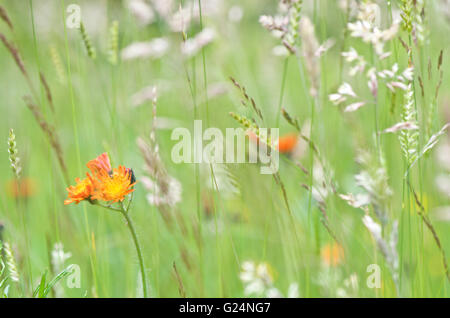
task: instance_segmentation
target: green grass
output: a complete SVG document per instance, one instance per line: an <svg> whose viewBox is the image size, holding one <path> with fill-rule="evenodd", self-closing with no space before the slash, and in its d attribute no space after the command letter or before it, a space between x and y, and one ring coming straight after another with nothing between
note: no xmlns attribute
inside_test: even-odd
<svg viewBox="0 0 450 318"><path fill-rule="evenodd" d="M19 49L36 92L35 100L47 121L53 125L61 144L71 183L87 171L86 163L105 151L109 153L113 166L124 165L133 169L137 179L131 213L143 254L150 297L179 297L180 278L186 297L244 297L244 286L239 276L242 264L248 260L269 263L275 285L285 296L290 284L298 283L300 297L337 297L352 273L358 277L358 288L351 297L448 297L450 286L443 269L441 254L429 230L419 216L420 209L404 178L406 164L396 134L373 134L399 122L404 100L401 91L394 96L380 81L376 107L370 103L354 113L345 113L329 101L328 95L335 92L343 80L351 83L355 92L366 100L371 98L366 78L355 79L348 76L348 63L341 61L340 53L353 47L370 60L371 46L344 33L347 15L334 1L306 1L301 12L313 21L319 44L332 37L337 42L321 59L320 89L316 99L309 95L310 82L303 56L277 57L270 52L279 42L257 22L261 14L276 14L276 1L224 1L217 14L209 15L205 1L193 0L202 7L202 18L185 31L190 39L203 28L212 27L217 33L216 39L188 60L179 53L183 35L172 32L164 19L157 15L155 22L142 28L120 1L70 1L81 5L83 22L97 54L96 59L88 58L79 30L65 27L67 1L5 1L0 1L12 21L13 31L0 19L0 32ZM135 297L141 295L139 264L134 244L120 214L83 202L78 205L64 205L67 185L51 145L22 98L33 93L5 47L0 44L0 137L4 146L0 161L0 221L4 226L1 237L12 246L20 277L19 284L8 280L10 297L30 297L39 285L38 296L55 296L46 287L59 273L53 272L49 254L55 243L62 242L71 256L64 265L77 264L81 271L81 288L68 288L64 276L57 284L63 287L64 297ZM194 119L203 119L203 127L231 128L240 126L228 114L233 112L257 119L255 113L240 104L241 96L229 80L230 75L244 87L262 111L266 127L279 127L281 135L295 131L279 113L282 106L304 126L308 122L312 124L308 134L333 172L332 179L337 191L326 198L327 224L342 245L345 257L338 266L323 267L323 250L335 241L323 224L323 215L316 200L302 184L312 186L315 173L307 175L286 154L280 157L280 178L286 190L289 212L280 186L271 175L260 175L258 165L234 164L227 167L237 181L240 194L230 198L219 190L213 165L173 164L171 158L171 129L158 129L156 135L161 157L169 174L180 181L183 189L182 199L171 211L175 221L172 227L167 226L158 208L147 203L147 191L139 180L144 174L144 160L136 144L137 137L148 139L152 123L152 106L150 101L138 107L131 106L131 96L147 85L158 85L157 117L167 117L192 130ZM362 170L355 160L361 147L375 156L384 155L392 194L386 204L389 220L399 220L398 252L399 256L400 296L396 291L388 265L362 221L363 211L350 207L337 194L361 193L353 177ZM418 48L413 43L413 61L416 66L414 86L421 146L428 141L428 121L439 76L436 66L440 51L444 49L443 78L430 134L436 133L448 120L450 72L448 60L450 25L438 9L437 2L427 3L428 43ZM436 218L435 208L450 205L450 196L438 191L435 182L436 175L449 172L437 164L433 149L412 169L409 179L438 235L444 251L450 253L449 223ZM24 177L34 181L35 193L26 199L16 199L10 193L8 184L14 179L7 152L9 128L14 129ZM120 60L120 50L136 41L147 41L156 37L167 37L171 47L161 59ZM397 36L409 44L407 31L401 30L385 47L393 55L376 63L382 70L397 62L402 71L408 64L408 57ZM119 60L115 66L108 61L109 28L116 19L119 23ZM373 290L366 285L369 264L380 264L383 288ZM216 83L226 83L226 94L204 100L205 92ZM310 171L317 163L307 143L300 163ZM240 22L229 22L228 11L232 5L241 5L244 15ZM55 112L51 111L44 87L39 82L39 72L44 73L51 90ZM54 47L60 58L65 79L61 81L49 48ZM381 4L382 25L387 23L390 8ZM425 94L422 98L418 75L423 81ZM448 130L439 143L449 142ZM429 60L433 73L428 76ZM372 205L367 211L374 217ZM400 5L393 0L394 10Z"/></svg>

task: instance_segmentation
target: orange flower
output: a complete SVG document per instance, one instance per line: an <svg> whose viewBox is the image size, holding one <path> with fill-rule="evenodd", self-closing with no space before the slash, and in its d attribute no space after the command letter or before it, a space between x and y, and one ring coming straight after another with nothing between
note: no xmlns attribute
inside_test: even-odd
<svg viewBox="0 0 450 318"><path fill-rule="evenodd" d="M297 145L298 141L298 137L296 134L292 133L293 134L287 134L279 138L278 147L278 151L281 153L290 153L294 150Z"/></svg>
<svg viewBox="0 0 450 318"><path fill-rule="evenodd" d="M132 176L133 175L131 169L128 169L123 166L119 166L118 168L113 170L111 176L103 170L98 172L96 176L99 180L99 186L96 190L91 199L96 199L104 201L112 201L113 203L124 200L125 196L129 194L134 191L133 187L135 183Z"/></svg>
<svg viewBox="0 0 450 318"><path fill-rule="evenodd" d="M105 152L97 157L96 159L90 160L87 164L87 166L91 171L94 175L100 172L101 171L103 171L109 174L112 170L109 157L107 153Z"/></svg>
<svg viewBox="0 0 450 318"><path fill-rule="evenodd" d="M321 250L321 255L322 261L326 264L324 265L335 267L342 263L344 259L344 251L342 247L338 244L336 243L332 243L334 244L328 244L324 246Z"/></svg>
<svg viewBox="0 0 450 318"><path fill-rule="evenodd" d="M87 172L87 178L81 180L78 178L75 179L77 185L73 186L69 186L67 189L68 193L68 198L64 202L65 205L75 202L77 204L82 201L86 199L90 199L95 187L95 183L91 176Z"/></svg>
<svg viewBox="0 0 450 318"><path fill-rule="evenodd" d="M87 163L87 167L91 170L92 176L87 172L87 178L81 180L77 177L76 181L77 185L67 188L68 194L68 199L63 203L68 204L75 202L77 204L84 200L89 200L92 204L94 200L108 201L113 203L124 200L125 196L134 191L133 187L136 182L133 172L131 169L120 166L116 169L112 170L109 157L107 153L103 153L95 159L91 160Z"/></svg>
<svg viewBox="0 0 450 318"><path fill-rule="evenodd" d="M281 153L292 153L295 149L298 143L298 138L297 134L293 133L290 133L279 137L277 146L277 150ZM248 130L247 133L248 138L253 142L257 144L259 144L259 137L252 131Z"/></svg>
<svg viewBox="0 0 450 318"><path fill-rule="evenodd" d="M35 195L37 191L36 190L36 183L34 179L28 178L20 178L19 180L15 179L11 180L7 183L7 192L11 197L21 199L26 199L31 197Z"/></svg>

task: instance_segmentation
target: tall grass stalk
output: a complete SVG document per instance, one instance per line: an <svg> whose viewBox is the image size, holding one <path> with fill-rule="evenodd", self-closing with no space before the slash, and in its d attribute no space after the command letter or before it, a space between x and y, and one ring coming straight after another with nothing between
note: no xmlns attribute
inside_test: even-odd
<svg viewBox="0 0 450 318"><path fill-rule="evenodd" d="M62 20L64 30L65 44L65 50L67 62L67 66L68 84L70 96L70 100L72 112L72 121L74 138L76 151L76 155L78 166L78 174L82 175L80 149L78 131L77 116L74 91L72 80L71 64L71 60L69 46L68 35L66 26L65 11L65 1L61 0ZM83 205L83 210L85 229L86 238L89 246L93 245L92 244L91 237L91 232L88 219L87 210L85 205ZM94 279L94 283L97 294L99 289L98 284L96 271L96 267L94 261L94 256L91 249L90 250L89 255L92 273Z"/></svg>

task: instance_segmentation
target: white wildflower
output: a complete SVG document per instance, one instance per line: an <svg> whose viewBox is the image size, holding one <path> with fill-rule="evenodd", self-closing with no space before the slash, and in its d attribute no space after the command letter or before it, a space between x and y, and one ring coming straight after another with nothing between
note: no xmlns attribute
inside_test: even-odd
<svg viewBox="0 0 450 318"><path fill-rule="evenodd" d="M229 21L237 23L235 22L237 22L241 21L243 16L243 10L241 6L235 5L231 7L228 12L228 17Z"/></svg>
<svg viewBox="0 0 450 318"><path fill-rule="evenodd" d="M303 44L301 47L304 58L305 64L310 80L310 93L312 97L317 95L320 78L320 65L318 57L316 53L319 49L319 44L317 39L315 35L314 26L309 18L305 16L303 16L300 21L299 32L301 39L302 37Z"/></svg>
<svg viewBox="0 0 450 318"><path fill-rule="evenodd" d="M346 95L354 97L356 97L356 95L351 86L351 85L345 82L338 88L338 93L342 95Z"/></svg>
<svg viewBox="0 0 450 318"><path fill-rule="evenodd" d="M212 167L209 165L203 165L203 170L208 179L206 183L208 187L214 190L219 191L224 198L230 198L240 194L239 184L236 177L232 173L226 164L212 164ZM211 167L213 172L212 176Z"/></svg>
<svg viewBox="0 0 450 318"><path fill-rule="evenodd" d="M51 260L53 268L55 273L59 273L60 272L64 269L66 260L70 258L72 254L68 252L64 252L64 248L62 243L60 242L54 244L53 250L51 252Z"/></svg>
<svg viewBox="0 0 450 318"><path fill-rule="evenodd" d="M382 131L382 133L393 133L404 130L415 130L419 129L419 128L416 123L412 122L400 122Z"/></svg>
<svg viewBox="0 0 450 318"><path fill-rule="evenodd" d="M299 293L299 287L297 283L291 283L288 288L287 297L290 298L299 298L300 294Z"/></svg>
<svg viewBox="0 0 450 318"><path fill-rule="evenodd" d="M450 197L450 175L443 174L439 174L435 179L435 182L438 189L441 192L448 197Z"/></svg>
<svg viewBox="0 0 450 318"><path fill-rule="evenodd" d="M351 206L355 208L362 208L370 204L370 198L368 194L358 194L354 195L350 193L346 195L342 194L339 195L341 199L345 201Z"/></svg>
<svg viewBox="0 0 450 318"><path fill-rule="evenodd" d="M272 50L272 54L276 56L283 57L287 57L290 53L288 49L283 45L276 45Z"/></svg>
<svg viewBox="0 0 450 318"><path fill-rule="evenodd" d="M448 171L450 171L450 143L448 140L447 142L443 143L437 148L436 153L437 160L442 167Z"/></svg>
<svg viewBox="0 0 450 318"><path fill-rule="evenodd" d="M381 233L382 235L381 225L380 225L373 220L370 216L366 215L363 218L363 222L376 241L381 240Z"/></svg>
<svg viewBox="0 0 450 318"><path fill-rule="evenodd" d="M366 104L366 102L357 102L353 103L345 107L344 112L353 112L357 110Z"/></svg>
<svg viewBox="0 0 450 318"><path fill-rule="evenodd" d="M242 270L240 274L240 278L244 285L244 295L250 295L255 294L260 296L270 291L273 287L273 279L269 269L269 265L266 263L257 263L250 261L245 261L242 266Z"/></svg>
<svg viewBox="0 0 450 318"><path fill-rule="evenodd" d="M134 107L138 106L148 101L153 101L156 97L157 99L157 91L156 86L151 85L153 86L149 86L145 87L131 97L131 102Z"/></svg>
<svg viewBox="0 0 450 318"><path fill-rule="evenodd" d="M155 15L153 10L151 6L147 3L142 0L131 0L127 1L127 6L130 11L135 18L136 18L138 22L141 26L145 26L150 24L154 21Z"/></svg>
<svg viewBox="0 0 450 318"><path fill-rule="evenodd" d="M365 2L360 4L359 10L357 16L357 21L348 23L347 26L352 37L360 38L365 42L371 44L378 56L383 56L384 58L385 53L383 49L386 42L394 38L398 31L399 27L397 22L395 22L388 28L384 30L380 30L380 10L378 5L370 2Z"/></svg>
<svg viewBox="0 0 450 318"><path fill-rule="evenodd" d="M168 51L169 47L169 43L167 39L163 38L156 38L149 42L136 42L131 44L122 50L121 54L122 60L127 60L139 58L147 58L156 59L161 57Z"/></svg>
<svg viewBox="0 0 450 318"><path fill-rule="evenodd" d="M338 92L333 94L329 94L329 100L335 104L336 105L337 105L347 100L348 97L357 97L351 86L351 85L346 82L345 82L338 88Z"/></svg>
<svg viewBox="0 0 450 318"><path fill-rule="evenodd" d="M206 28L199 32L194 38L190 38L186 40L186 41L182 43L181 50L182 54L188 57L194 56L196 54L205 46L212 42L214 39L216 35L214 30L210 28Z"/></svg>
<svg viewBox="0 0 450 318"><path fill-rule="evenodd" d="M330 38L331 39L328 39L320 45L318 49L316 50L314 54L316 57L320 57L324 55L328 50L334 46L336 42L335 40Z"/></svg>
<svg viewBox="0 0 450 318"><path fill-rule="evenodd" d="M144 176L140 180L148 192L146 197L150 205L160 206L164 205L172 207L181 201L182 187L180 182L176 179L172 177L168 176L165 183L165 188L163 188L161 184L155 182L148 177Z"/></svg>

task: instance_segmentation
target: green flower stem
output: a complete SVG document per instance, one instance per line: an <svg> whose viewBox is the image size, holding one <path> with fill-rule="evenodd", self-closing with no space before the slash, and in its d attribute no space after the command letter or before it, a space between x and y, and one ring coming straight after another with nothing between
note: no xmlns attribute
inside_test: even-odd
<svg viewBox="0 0 450 318"><path fill-rule="evenodd" d="M144 263L142 255L141 249L136 233L133 223L131 219L128 214L128 211L124 209L123 204L121 204L121 209L120 211L124 217L133 239L136 249L140 266L142 281L144 298L148 298L146 279Z"/></svg>

